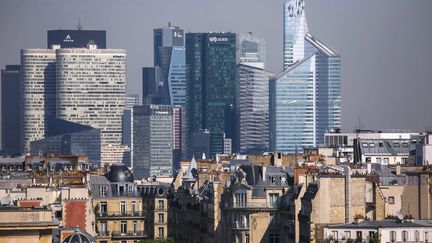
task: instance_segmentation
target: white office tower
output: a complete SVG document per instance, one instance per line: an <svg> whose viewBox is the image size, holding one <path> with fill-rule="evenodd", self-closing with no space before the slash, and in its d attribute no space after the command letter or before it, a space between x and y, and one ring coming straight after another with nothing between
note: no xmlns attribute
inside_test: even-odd
<svg viewBox="0 0 432 243"><path fill-rule="evenodd" d="M22 150L25 154L30 152L30 142L44 138L47 124L47 120L51 117L55 116L56 94L56 64L55 66L56 57L55 50L47 49L23 49L21 53L22 83L22 92L23 96L22 101Z"/></svg>
<svg viewBox="0 0 432 243"><path fill-rule="evenodd" d="M284 22L283 20L284 28L284 41L283 50L284 51L283 66L284 70L289 66L305 57L305 37L308 31L307 23L305 13L305 5L304 0L290 0L284 3Z"/></svg>
<svg viewBox="0 0 432 243"><path fill-rule="evenodd" d="M90 126L101 130L101 147L102 159L109 148L110 153L123 150L113 150L113 146L120 146L122 141L122 115L125 107L126 79L126 51L118 49L97 49L94 45L89 45L89 48L60 49L56 50L57 70L57 118L72 122ZM100 161L103 166L105 161Z"/></svg>

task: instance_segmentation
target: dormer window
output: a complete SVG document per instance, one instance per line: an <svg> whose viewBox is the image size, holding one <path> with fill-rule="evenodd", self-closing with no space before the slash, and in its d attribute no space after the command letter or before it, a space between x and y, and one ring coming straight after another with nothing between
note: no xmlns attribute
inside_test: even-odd
<svg viewBox="0 0 432 243"><path fill-rule="evenodd" d="M271 184L275 184L276 182L275 177L271 176L270 175L269 179L271 183Z"/></svg>
<svg viewBox="0 0 432 243"><path fill-rule="evenodd" d="M105 197L107 192L107 187L105 186L100 186L100 195L101 197Z"/></svg>

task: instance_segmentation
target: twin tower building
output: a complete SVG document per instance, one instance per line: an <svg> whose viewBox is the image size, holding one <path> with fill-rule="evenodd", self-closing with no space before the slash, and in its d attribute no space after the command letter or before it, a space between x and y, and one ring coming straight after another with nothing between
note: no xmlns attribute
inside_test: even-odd
<svg viewBox="0 0 432 243"><path fill-rule="evenodd" d="M21 51L22 105L22 152L38 151L60 144L69 144L69 149L77 153L91 154L99 164L108 162L113 158L124 159L127 152L137 177L160 175L160 169L171 175L179 160L203 155L210 157L222 152L259 153L273 151L292 153L299 152L305 147L318 146L323 143L324 134L327 130L341 127L340 82L340 55L310 34L307 26L303 0L291 0L284 3L283 71L276 75L265 68L265 40L250 34L239 34L223 32L186 33L178 27L169 26L154 30L154 67L143 68L143 89L141 105L126 107L126 50L107 49L103 34L93 30L92 41L82 40L71 32L52 31L52 37L48 39L48 49L26 49ZM130 117L125 124L124 109L129 110ZM128 134L124 134L124 126L128 127ZM86 142L94 146L85 146Z"/></svg>

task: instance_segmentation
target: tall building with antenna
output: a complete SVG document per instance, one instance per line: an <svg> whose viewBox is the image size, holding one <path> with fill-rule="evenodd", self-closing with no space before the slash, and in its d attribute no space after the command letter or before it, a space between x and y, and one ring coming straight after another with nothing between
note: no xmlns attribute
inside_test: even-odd
<svg viewBox="0 0 432 243"><path fill-rule="evenodd" d="M47 35L47 50L52 48L56 49L61 48L87 48L88 43L93 43L97 45L99 49L106 49L106 30L83 30L83 26L80 18L76 30L64 29L52 30L48 30Z"/></svg>

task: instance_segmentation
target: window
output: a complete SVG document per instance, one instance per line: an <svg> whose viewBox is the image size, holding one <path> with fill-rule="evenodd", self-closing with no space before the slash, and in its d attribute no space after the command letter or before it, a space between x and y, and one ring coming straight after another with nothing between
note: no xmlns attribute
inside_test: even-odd
<svg viewBox="0 0 432 243"><path fill-rule="evenodd" d="M270 179L271 184L275 184L275 177L273 176L269 176L269 181Z"/></svg>
<svg viewBox="0 0 432 243"><path fill-rule="evenodd" d="M389 158L384 158L383 161L384 164L387 165L389 164Z"/></svg>
<svg viewBox="0 0 432 243"><path fill-rule="evenodd" d="M390 240L391 242L395 242L396 240L396 232L394 231L390 231Z"/></svg>
<svg viewBox="0 0 432 243"><path fill-rule="evenodd" d="M417 229L415 232L415 240L417 243L420 239L420 233Z"/></svg>
<svg viewBox="0 0 432 243"><path fill-rule="evenodd" d="M270 235L269 233L269 243L279 243L279 234L275 233L271 233Z"/></svg>
<svg viewBox="0 0 432 243"><path fill-rule="evenodd" d="M137 221L133 221L132 228L133 234L136 235L137 233Z"/></svg>
<svg viewBox="0 0 432 243"><path fill-rule="evenodd" d="M368 143L364 143L366 142L362 143L362 147L365 148L369 147L368 146Z"/></svg>
<svg viewBox="0 0 432 243"><path fill-rule="evenodd" d="M245 243L250 243L250 237L248 233L246 233L245 236Z"/></svg>
<svg viewBox="0 0 432 243"><path fill-rule="evenodd" d="M120 210L121 214L125 214L126 212L126 203L127 202L124 201L120 202Z"/></svg>
<svg viewBox="0 0 432 243"><path fill-rule="evenodd" d="M125 192L124 186L119 186L119 194L120 196L124 196L124 192Z"/></svg>
<svg viewBox="0 0 432 243"><path fill-rule="evenodd" d="M338 231L332 231L333 239L337 240L338 238Z"/></svg>
<svg viewBox="0 0 432 243"><path fill-rule="evenodd" d="M164 214L163 213L159 213L158 216L158 222L160 223L164 223Z"/></svg>
<svg viewBox="0 0 432 243"><path fill-rule="evenodd" d="M159 200L158 203L158 209L160 210L164 210L164 201L163 200Z"/></svg>
<svg viewBox="0 0 432 243"><path fill-rule="evenodd" d="M100 186L99 190L100 188L100 195L101 197L105 197L107 192L107 187L105 186Z"/></svg>
<svg viewBox="0 0 432 243"><path fill-rule="evenodd" d="M362 239L362 231L356 231L356 239Z"/></svg>
<svg viewBox="0 0 432 243"><path fill-rule="evenodd" d="M399 142L395 142L394 145L395 148L399 148L400 147L400 143Z"/></svg>
<svg viewBox="0 0 432 243"><path fill-rule="evenodd" d="M429 239L428 232L426 232L424 233L425 243L428 243L429 241Z"/></svg>
<svg viewBox="0 0 432 243"><path fill-rule="evenodd" d="M371 239L375 237L375 232L373 231L369 231L369 238Z"/></svg>
<svg viewBox="0 0 432 243"><path fill-rule="evenodd" d="M270 193L269 196L269 207L273 208L276 207L277 207L277 205L279 194L275 193Z"/></svg>
<svg viewBox="0 0 432 243"><path fill-rule="evenodd" d="M100 213L102 214L107 213L107 202L100 202Z"/></svg>
<svg viewBox="0 0 432 243"><path fill-rule="evenodd" d="M375 144L373 143L369 143L369 147L374 148L375 146Z"/></svg>
<svg viewBox="0 0 432 243"><path fill-rule="evenodd" d="M383 148L383 143L381 142L379 142L379 147L382 148Z"/></svg>
<svg viewBox="0 0 432 243"><path fill-rule="evenodd" d="M100 229L99 234L102 235L106 235L107 233L107 222L103 221L101 221L100 224Z"/></svg>
<svg viewBox="0 0 432 243"><path fill-rule="evenodd" d="M235 194L236 204L235 206L238 207L246 207L247 202L246 201L246 193L244 192L240 192L242 193L237 193Z"/></svg>
<svg viewBox="0 0 432 243"><path fill-rule="evenodd" d="M402 231L402 241L405 242L408 240L408 232L406 231Z"/></svg>
<svg viewBox="0 0 432 243"><path fill-rule="evenodd" d="M136 211L136 203L137 202L133 201L131 203L132 210L131 208L132 212L134 212Z"/></svg>
<svg viewBox="0 0 432 243"><path fill-rule="evenodd" d="M395 204L394 197L392 196L390 197L388 197L388 203L391 204Z"/></svg>
<svg viewBox="0 0 432 243"><path fill-rule="evenodd" d="M365 158L366 162L371 162L371 157L367 157Z"/></svg>
<svg viewBox="0 0 432 243"><path fill-rule="evenodd" d="M351 239L351 232L349 231L345 231L344 234L345 238L347 239Z"/></svg>
<svg viewBox="0 0 432 243"><path fill-rule="evenodd" d="M403 142L402 145L404 148L408 148L409 146L407 142Z"/></svg>
<svg viewBox="0 0 432 243"><path fill-rule="evenodd" d="M164 228L163 227L159 227L158 230L158 237L164 237Z"/></svg>
<svg viewBox="0 0 432 243"><path fill-rule="evenodd" d="M133 186L132 185L128 185L128 194L131 195L133 194Z"/></svg>
<svg viewBox="0 0 432 243"><path fill-rule="evenodd" d="M125 235L127 231L127 221L121 221L120 233L123 235Z"/></svg>
<svg viewBox="0 0 432 243"><path fill-rule="evenodd" d="M380 163L379 164L381 163L381 158L379 157L376 158L376 163Z"/></svg>

